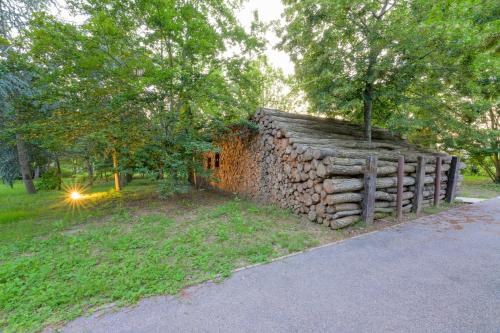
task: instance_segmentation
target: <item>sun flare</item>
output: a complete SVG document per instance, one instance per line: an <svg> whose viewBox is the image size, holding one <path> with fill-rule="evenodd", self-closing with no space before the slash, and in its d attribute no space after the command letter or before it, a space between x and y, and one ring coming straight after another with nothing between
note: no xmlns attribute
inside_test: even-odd
<svg viewBox="0 0 500 333"><path fill-rule="evenodd" d="M74 191L70 193L70 198L73 200L78 200L82 198L82 195L78 192L76 191Z"/></svg>
<svg viewBox="0 0 500 333"><path fill-rule="evenodd" d="M63 185L64 195L64 200L65 204L73 210L78 210L87 206L88 202L88 195L84 193L86 192L86 187L81 184L76 183L72 184Z"/></svg>

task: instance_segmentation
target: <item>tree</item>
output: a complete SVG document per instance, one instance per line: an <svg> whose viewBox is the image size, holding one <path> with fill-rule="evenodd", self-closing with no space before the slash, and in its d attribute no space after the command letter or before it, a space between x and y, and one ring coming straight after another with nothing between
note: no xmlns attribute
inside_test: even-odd
<svg viewBox="0 0 500 333"><path fill-rule="evenodd" d="M498 98L500 61L498 57L498 16L500 5L494 2L475 0L467 0L458 2L440 2L428 16L428 24L433 26L436 33L447 36L442 43L442 51L429 59L429 70L425 76L415 82L406 92L409 97L419 101L418 108L412 108L413 124L406 129L416 141L423 142L418 133L424 130L428 133L427 138L428 143L437 144L446 149L464 154L473 163L479 164L494 182L500 182L500 137L499 102ZM393 123L402 123L401 118L395 117Z"/></svg>
<svg viewBox="0 0 500 333"><path fill-rule="evenodd" d="M139 96L143 90L140 79L136 74L137 69L144 63L144 51L133 32L134 22L121 18L121 27L114 18L99 11L80 27L58 22L55 18L41 14L33 23L29 36L31 41L30 54L34 62L41 64L49 73L45 78L47 82L46 96L50 99L58 99L58 106L51 116L38 124L38 134L44 138L44 143L61 142L71 146L91 140L98 140L104 150L112 157L115 188L118 192L121 188L119 176L119 156L122 151L140 148L147 139L147 127L148 121L146 111L140 101ZM64 84L55 85L56 81Z"/></svg>
<svg viewBox="0 0 500 333"><path fill-rule="evenodd" d="M434 35L431 27L425 24L426 14L433 3L422 1L390 0L358 0L314 1L284 0L286 25L279 31L282 37L281 47L289 53L295 65L298 79L308 97L313 111L336 115L353 120L364 118L365 139L371 142L371 122L384 125L388 110L387 105L398 105L405 99L404 92L416 77L425 73L426 59L438 48L440 35Z"/></svg>
<svg viewBox="0 0 500 333"><path fill-rule="evenodd" d="M2 0L0 4L0 37L4 40L1 40L5 46L12 37L24 28L34 12L42 10L46 8L48 4L53 4L53 1L49 0Z"/></svg>
<svg viewBox="0 0 500 333"><path fill-rule="evenodd" d="M151 65L144 71L144 78L148 81L149 87L146 97L152 115L151 119L164 149L163 164L165 171L173 177L185 179L195 166L193 162L200 153L210 148L208 135L213 128L246 117L257 109L262 90L259 84L262 78L260 69L255 66L252 57L264 45L258 36L262 26L256 21L251 32L247 34L239 25L234 14L238 2L217 0L205 1L158 1L138 1L130 8L137 8L139 12L139 19L146 28L144 43L151 52ZM230 48L239 52L229 52ZM181 177L179 170L184 170Z"/></svg>
<svg viewBox="0 0 500 333"><path fill-rule="evenodd" d="M262 94L260 69L254 65L253 56L263 44L258 36L259 24L254 24L254 32L246 33L238 24L234 16L235 3L218 0L206 1L150 1L134 0L101 2L102 1L70 1L71 9L87 18L83 24L75 25L61 22L53 17L44 14L36 16L27 35L30 59L45 70L46 102L58 104L49 117L40 120L33 128L33 133L42 138L45 146L52 150L78 145L85 148L85 143L99 141L98 146L113 160L116 191L121 188L120 173L131 175L135 168L146 166L161 175L166 168L174 174L193 167L194 156L209 148L209 134L219 125L245 117L256 110ZM151 161L157 161L157 166L142 162L146 153L152 153ZM230 47L240 49L235 55L228 51ZM164 156L158 157L159 146ZM181 161L187 167L179 168ZM89 152L82 152L88 159Z"/></svg>
<svg viewBox="0 0 500 333"><path fill-rule="evenodd" d="M3 75L1 79L0 100L1 111L0 116L0 128L3 132L0 136L0 141L3 145L7 146L15 147L18 164L18 168L13 168L11 158L12 150L8 148L2 151L7 155L1 157L5 164L0 167L6 171L1 178L12 186L13 182L13 178L20 174L24 183L26 189L29 194L34 194L36 190L31 176L30 159L26 141L24 135L25 126L30 122L37 107L34 103L34 96L36 92L32 85L35 78L34 70L17 54L8 53L7 58L2 59L2 63Z"/></svg>
<svg viewBox="0 0 500 333"><path fill-rule="evenodd" d="M16 35L22 31L33 13L46 7L52 1L48 0L3 0L0 4L0 129L3 133L0 137L0 143L5 146L16 147L17 152L8 147L0 151L0 178L12 186L15 178L20 173L28 193L32 194L36 192L31 176L30 164L27 147L23 134L14 130L24 125L21 119L27 110L33 110L32 98L35 93L31 85L34 77L33 68L24 62L18 48L12 42ZM17 155L18 167L13 164L13 155Z"/></svg>

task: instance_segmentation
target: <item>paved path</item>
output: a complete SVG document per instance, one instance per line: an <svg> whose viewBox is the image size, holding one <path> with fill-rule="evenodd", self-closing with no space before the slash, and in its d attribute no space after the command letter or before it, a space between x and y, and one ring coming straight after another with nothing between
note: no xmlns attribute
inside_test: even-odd
<svg viewBox="0 0 500 333"><path fill-rule="evenodd" d="M459 208L393 228L359 237L337 244L317 249L268 264L240 271L221 284L208 283L188 290L179 297L155 297L144 300L135 307L123 309L118 312L79 318L64 328L63 332L325 332L500 332L500 198L473 205Z"/></svg>

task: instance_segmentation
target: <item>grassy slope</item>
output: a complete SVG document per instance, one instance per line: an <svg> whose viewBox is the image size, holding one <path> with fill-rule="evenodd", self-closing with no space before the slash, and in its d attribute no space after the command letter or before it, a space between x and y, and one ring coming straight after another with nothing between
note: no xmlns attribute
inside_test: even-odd
<svg viewBox="0 0 500 333"><path fill-rule="evenodd" d="M9 332L36 331L49 324L61 323L108 303L127 304L137 301L141 297L158 294L172 294L189 285L210 279L227 277L234 268L251 263L263 262L275 257L316 245L321 241L321 234L325 234L319 226L301 222L285 211L203 191L165 202L157 200L152 194L152 186L136 183L120 196L114 196L109 192L93 194L100 200L94 200L94 205L73 214L63 203L60 193L39 193L33 196L25 195L19 183L13 191L0 184L0 329ZM104 185L94 191L107 190L109 186Z"/></svg>
<svg viewBox="0 0 500 333"><path fill-rule="evenodd" d="M500 184L496 184L492 182L490 178L482 176L465 176L463 184L461 189L460 196L467 197L478 198L482 198L486 199L500 196Z"/></svg>

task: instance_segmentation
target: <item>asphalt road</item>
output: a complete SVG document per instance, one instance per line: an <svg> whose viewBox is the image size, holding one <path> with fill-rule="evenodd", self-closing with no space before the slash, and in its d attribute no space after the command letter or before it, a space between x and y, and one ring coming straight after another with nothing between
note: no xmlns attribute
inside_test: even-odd
<svg viewBox="0 0 500 333"><path fill-rule="evenodd" d="M117 312L94 315L77 319L61 330L65 332L278 332L500 332L500 198L453 210L336 244L316 249L268 264L239 271L221 284L208 283L188 289L177 297L155 297L143 300L136 307L121 309Z"/></svg>

